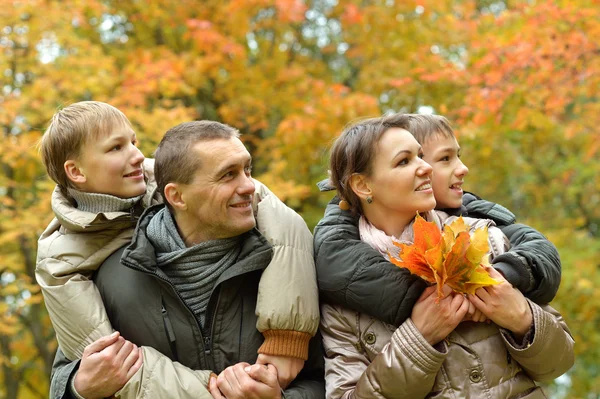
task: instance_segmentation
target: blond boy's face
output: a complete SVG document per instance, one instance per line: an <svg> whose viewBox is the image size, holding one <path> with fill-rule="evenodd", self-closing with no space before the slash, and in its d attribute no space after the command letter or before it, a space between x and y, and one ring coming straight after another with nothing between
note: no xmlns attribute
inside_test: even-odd
<svg viewBox="0 0 600 399"><path fill-rule="evenodd" d="M74 161L78 175L71 179L79 191L94 193L107 194L122 198L131 198L145 193L146 189L142 164L145 158L136 146L137 142L136 136L131 127L125 124L115 124L110 132L84 144L80 156Z"/></svg>
<svg viewBox="0 0 600 399"><path fill-rule="evenodd" d="M451 208L459 208L462 204L463 191L462 187L465 176L470 172L460 159L460 148L457 141L454 137L446 137L438 135L425 142L422 146L424 154L424 160L432 166L433 170L432 185L438 209Z"/></svg>

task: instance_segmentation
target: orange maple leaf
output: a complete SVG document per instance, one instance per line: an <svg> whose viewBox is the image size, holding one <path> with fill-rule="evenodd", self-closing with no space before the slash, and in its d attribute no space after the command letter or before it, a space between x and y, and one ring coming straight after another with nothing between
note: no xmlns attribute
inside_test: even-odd
<svg viewBox="0 0 600 399"><path fill-rule="evenodd" d="M498 284L498 281L490 277L485 267L489 266L488 255L489 249L487 228L477 229L471 233L469 227L461 217L444 227L443 234L434 222L427 222L418 213L414 225L414 243L409 245L397 242L393 243L400 248L400 259L396 258L390 254L390 259L393 264L407 269L431 284L438 284L438 298L443 298L442 288L445 283L456 292L473 294L477 288Z"/></svg>

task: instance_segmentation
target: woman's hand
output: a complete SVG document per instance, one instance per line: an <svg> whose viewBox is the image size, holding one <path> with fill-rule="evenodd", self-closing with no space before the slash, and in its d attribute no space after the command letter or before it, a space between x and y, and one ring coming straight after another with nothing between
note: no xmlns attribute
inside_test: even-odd
<svg viewBox="0 0 600 399"><path fill-rule="evenodd" d="M446 286L443 287L444 297L437 303L437 287L433 286L425 289L423 293L413 308L411 317L416 327L427 341L433 346L448 336L464 318L469 308L469 302L462 294L454 294L450 288Z"/></svg>
<svg viewBox="0 0 600 399"><path fill-rule="evenodd" d="M475 305L482 313L499 326L509 330L513 333L518 340L521 340L530 328L533 322L532 312L527 301L521 292L516 289L497 271L490 266L488 269L490 276L500 281L500 284L478 289L474 295L468 295L469 301Z"/></svg>

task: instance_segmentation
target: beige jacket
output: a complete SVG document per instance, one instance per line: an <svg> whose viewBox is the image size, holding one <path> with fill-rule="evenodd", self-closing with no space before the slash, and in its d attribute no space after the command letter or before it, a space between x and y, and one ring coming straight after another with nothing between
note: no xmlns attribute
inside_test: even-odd
<svg viewBox="0 0 600 399"><path fill-rule="evenodd" d="M528 345L521 347L516 345L510 333L493 324L468 322L463 322L443 341L433 347L426 341L410 319L397 328L362 314L338 306L322 305L321 328L325 351L326 389L328 398L491 398L545 398L543 391L533 381L548 381L566 372L574 364L573 339L562 317L549 306L541 307L529 301L533 316L533 335ZM498 229L490 228L493 252L500 250L502 239Z"/></svg>
<svg viewBox="0 0 600 399"><path fill-rule="evenodd" d="M56 216L38 240L36 278L40 286L61 348L69 360L80 358L86 346L113 331L99 293L90 277L108 256L131 240L135 223L130 214L125 212L115 212L96 214L79 211L56 189L52 196L52 206ZM258 353L307 358L308 342L317 331L319 320L318 295L314 265L311 234L302 218L284 204L261 183L256 180L255 211L258 229L273 246L273 259L261 277L256 313L258 317L257 327L266 338ZM172 392L177 388L191 397L198 392L194 387L205 387L210 373L193 371L167 358L151 348L144 348L144 365L119 393L117 397L136 397L136 392L160 393L164 388ZM143 200L144 207L158 201L153 197L156 186L153 177L153 160L145 160L144 168L148 178L148 191ZM157 373L163 377L151 379ZM173 386L172 381L177 381L178 388ZM163 381L170 381L166 388Z"/></svg>

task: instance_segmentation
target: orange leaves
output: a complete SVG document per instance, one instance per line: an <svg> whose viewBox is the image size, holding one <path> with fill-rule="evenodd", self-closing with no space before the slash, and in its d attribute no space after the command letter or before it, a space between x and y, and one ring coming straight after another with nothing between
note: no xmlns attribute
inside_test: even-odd
<svg viewBox="0 0 600 399"><path fill-rule="evenodd" d="M471 235L468 226L461 217L445 226L442 234L435 223L426 221L418 214L414 226L414 243L410 245L395 242L394 244L400 248L400 259L390 256L392 264L406 268L412 273L417 275L431 284L437 284L439 297L443 297L442 288L445 283L456 292L473 294L477 288L498 284L499 282L489 276L484 267L489 266L487 255L489 250L487 229L477 229Z"/></svg>

